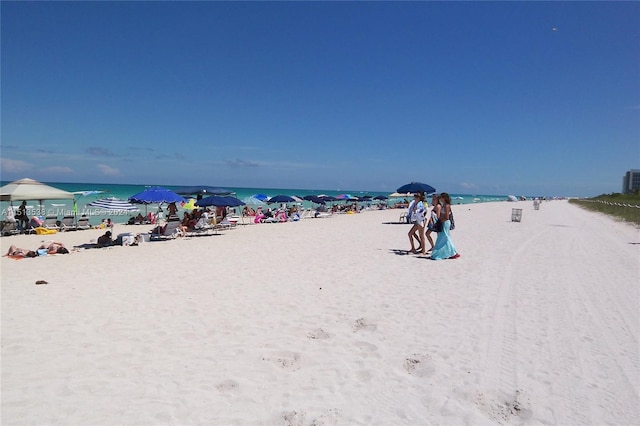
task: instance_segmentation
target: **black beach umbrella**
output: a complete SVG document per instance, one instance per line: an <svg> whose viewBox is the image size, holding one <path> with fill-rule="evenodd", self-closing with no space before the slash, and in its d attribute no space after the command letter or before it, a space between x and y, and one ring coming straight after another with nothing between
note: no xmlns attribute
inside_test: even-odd
<svg viewBox="0 0 640 426"><path fill-rule="evenodd" d="M308 195L302 198L305 200L310 201L317 204L325 204L325 200L318 196L314 195Z"/></svg>
<svg viewBox="0 0 640 426"><path fill-rule="evenodd" d="M268 201L267 200L268 204L277 203L287 203L296 202L296 200L292 197L285 195L278 195L271 197Z"/></svg>
<svg viewBox="0 0 640 426"><path fill-rule="evenodd" d="M426 194L431 194L437 192L435 188L427 184L419 182L412 182L399 187L397 190L398 193L416 193L422 190Z"/></svg>

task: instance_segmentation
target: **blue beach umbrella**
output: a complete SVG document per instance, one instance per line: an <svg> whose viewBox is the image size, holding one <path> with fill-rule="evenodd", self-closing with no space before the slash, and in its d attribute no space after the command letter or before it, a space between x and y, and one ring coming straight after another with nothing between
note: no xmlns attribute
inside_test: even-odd
<svg viewBox="0 0 640 426"><path fill-rule="evenodd" d="M337 198L337 199L342 201L349 200L358 200L358 198L353 196L349 194L341 194L335 197Z"/></svg>
<svg viewBox="0 0 640 426"><path fill-rule="evenodd" d="M263 202L267 201L267 200L269 197L264 194L259 194L261 193L252 195L252 197L257 199Z"/></svg>
<svg viewBox="0 0 640 426"><path fill-rule="evenodd" d="M199 207L215 206L216 207L235 207L240 206L245 204L244 202L234 197L228 196L218 196L214 195L214 196L207 197L197 201L195 205Z"/></svg>
<svg viewBox="0 0 640 426"><path fill-rule="evenodd" d="M308 195L303 197L304 200L310 201L317 204L326 204L324 199L316 195Z"/></svg>
<svg viewBox="0 0 640 426"><path fill-rule="evenodd" d="M397 190L398 193L416 193L422 190L425 194L429 194L437 192L435 188L427 184L419 182L412 182L399 187Z"/></svg>
<svg viewBox="0 0 640 426"><path fill-rule="evenodd" d="M296 202L296 200L292 197L285 195L277 195L272 197L268 199L268 204L277 203L285 203Z"/></svg>
<svg viewBox="0 0 640 426"><path fill-rule="evenodd" d="M183 197L168 189L160 187L152 187L130 197L129 198L130 203L145 204L156 204L178 202L182 202L186 200Z"/></svg>
<svg viewBox="0 0 640 426"><path fill-rule="evenodd" d="M245 205L245 203L241 200L235 197L231 196L224 196L223 198L227 199L229 203L229 207L235 207Z"/></svg>
<svg viewBox="0 0 640 426"><path fill-rule="evenodd" d="M388 198L387 196L383 195L380 195L376 196L372 199L379 200L387 200Z"/></svg>
<svg viewBox="0 0 640 426"><path fill-rule="evenodd" d="M261 200L253 196L249 197L247 197L242 200L245 204L250 205L261 205L265 203Z"/></svg>

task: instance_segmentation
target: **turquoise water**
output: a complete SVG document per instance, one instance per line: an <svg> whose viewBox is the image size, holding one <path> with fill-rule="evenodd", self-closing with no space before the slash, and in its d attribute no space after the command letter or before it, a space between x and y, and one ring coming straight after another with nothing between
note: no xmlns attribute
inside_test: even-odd
<svg viewBox="0 0 640 426"><path fill-rule="evenodd" d="M69 192L88 191L102 191L101 193L88 195L76 194L75 199L78 215L87 214L91 219L91 224L95 225L100 223L102 219L110 218L116 223L126 223L131 216L135 216L138 212L108 212L90 208L87 204L98 199L109 197L113 197L126 200L131 196L144 190L150 186L142 185L102 184L67 183L46 183L52 186ZM291 189L279 188L252 188L224 187L234 193L236 197L243 200L255 194L263 194L270 197L279 194L300 196L324 194L334 196L346 193L356 197L367 195L373 196L390 194L382 192L319 190ZM57 215L59 220L66 215L73 215L74 200L44 200L43 206L39 206L39 201L27 201L28 211L28 217L35 216ZM507 201L507 195L451 194L453 204L466 204L482 202ZM142 214L157 210L158 205L139 205L139 209ZM0 218L4 219L6 214L7 202L1 202L2 214ZM389 199L386 203L390 206L402 199ZM303 207L311 207L312 203L304 201ZM172 186L165 186L165 188L175 190L180 187ZM15 209L21 202L13 202ZM374 199L371 203L377 204L379 202ZM10 182L0 182L4 185ZM182 208L178 211L182 215Z"/></svg>

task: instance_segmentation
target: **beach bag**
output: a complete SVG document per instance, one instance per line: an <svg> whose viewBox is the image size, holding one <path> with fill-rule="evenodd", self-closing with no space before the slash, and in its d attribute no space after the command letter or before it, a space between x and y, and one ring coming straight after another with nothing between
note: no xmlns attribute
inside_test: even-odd
<svg viewBox="0 0 640 426"><path fill-rule="evenodd" d="M434 223L433 227L433 231L438 233L443 231L443 222L439 219Z"/></svg>
<svg viewBox="0 0 640 426"><path fill-rule="evenodd" d="M450 230L454 230L455 228L455 223L453 213L451 210L450 213L449 217L450 223Z"/></svg>

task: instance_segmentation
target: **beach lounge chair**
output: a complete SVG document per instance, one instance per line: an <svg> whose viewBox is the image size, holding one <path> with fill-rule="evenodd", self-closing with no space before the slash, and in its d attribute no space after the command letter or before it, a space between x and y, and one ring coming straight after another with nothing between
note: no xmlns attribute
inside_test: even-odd
<svg viewBox="0 0 640 426"><path fill-rule="evenodd" d="M60 227L61 231L74 231L77 229L77 225L73 222L75 222L75 217L72 215L68 215L63 217Z"/></svg>
<svg viewBox="0 0 640 426"><path fill-rule="evenodd" d="M81 230L91 229L91 226L89 222L89 218L85 215L82 215L80 219L79 218L76 227L76 229Z"/></svg>
<svg viewBox="0 0 640 426"><path fill-rule="evenodd" d="M150 240L153 241L173 239L182 234L182 232L179 227L181 222L177 221L169 221L165 226L162 233L151 233Z"/></svg>
<svg viewBox="0 0 640 426"><path fill-rule="evenodd" d="M46 229L52 229L57 230L60 228L59 227L57 223L57 216L46 216L44 221L42 227Z"/></svg>
<svg viewBox="0 0 640 426"><path fill-rule="evenodd" d="M201 217L195 225L193 229L187 232L187 236L198 236L207 235L210 231L215 229L212 223L212 219L205 217Z"/></svg>
<svg viewBox="0 0 640 426"><path fill-rule="evenodd" d="M300 218L302 219L313 218L314 216L315 211L313 209L309 208L303 210Z"/></svg>
<svg viewBox="0 0 640 426"><path fill-rule="evenodd" d="M19 234L21 232L18 228L18 222L16 221L13 222L9 221L5 221L2 226L1 235L4 236Z"/></svg>
<svg viewBox="0 0 640 426"><path fill-rule="evenodd" d="M236 227L237 225L237 220L232 220L227 216L214 226L215 229L231 229Z"/></svg>

